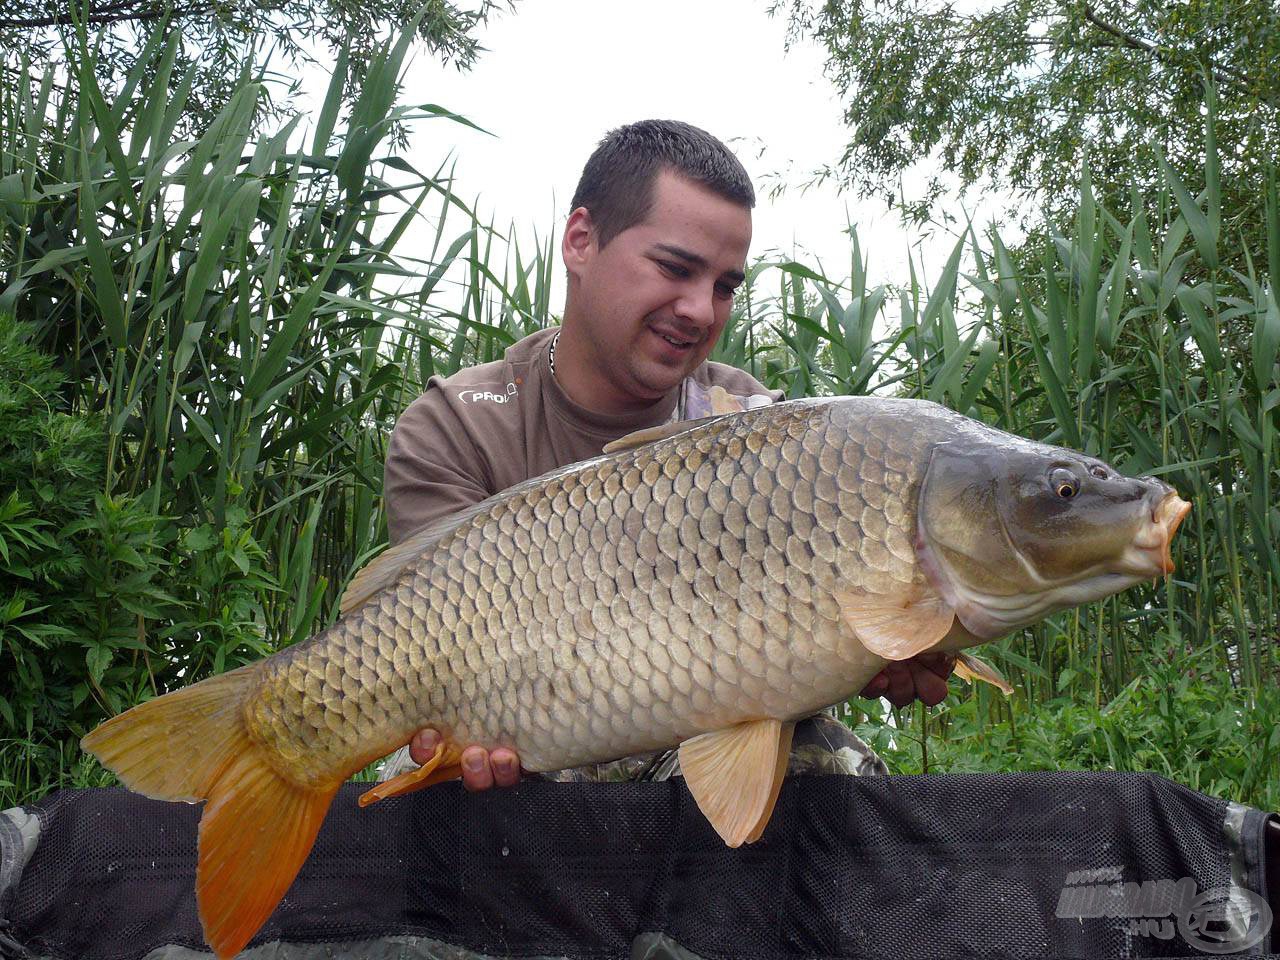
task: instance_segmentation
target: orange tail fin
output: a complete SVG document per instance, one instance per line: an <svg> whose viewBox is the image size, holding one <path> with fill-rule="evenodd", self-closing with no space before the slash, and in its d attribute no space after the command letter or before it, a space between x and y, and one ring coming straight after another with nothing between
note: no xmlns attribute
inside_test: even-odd
<svg viewBox="0 0 1280 960"><path fill-rule="evenodd" d="M243 703L257 676L253 665L218 676L140 705L101 724L81 742L131 790L162 800L209 801L201 815L196 888L201 920L208 943L220 959L235 955L265 922L287 890L310 851L339 783L321 789L297 784L275 771L264 748L250 737L244 722Z"/></svg>

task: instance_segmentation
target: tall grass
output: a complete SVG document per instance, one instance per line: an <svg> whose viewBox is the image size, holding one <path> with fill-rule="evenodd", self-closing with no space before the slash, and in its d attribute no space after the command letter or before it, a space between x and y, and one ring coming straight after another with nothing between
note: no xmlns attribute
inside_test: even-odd
<svg viewBox="0 0 1280 960"><path fill-rule="evenodd" d="M419 283L418 298L376 293L379 278L415 275L389 253L411 220L429 206L457 204L447 177L373 159L393 124L451 117L437 106L400 107L393 101L412 29L376 55L341 136L334 136L347 63L340 58L323 108L304 141L297 119L268 136L251 136L266 91L248 77L199 141L180 141L174 131L190 89L190 76L173 76L177 37L155 39L111 103L97 86L89 40L81 35L74 97L68 97L54 72L26 70L0 103L0 259L5 271L0 308L27 323L35 343L56 357L67 379L63 398L71 415L95 415L104 435L101 493L144 508L158 522L153 555L137 554L141 564L166 563L165 602L137 608L133 629L50 637L39 647L10 628L0 675L0 748L62 758L82 716L51 730L44 703L95 701L98 715L117 711L143 695L225 669L310 633L330 612L347 576L385 535L378 499L386 426L411 398L442 343L433 334L445 321L426 306L433 275ZM84 571L84 591L107 595L122 588L122 572L99 566L97 581ZM49 677L38 664L79 649L80 675ZM27 591L22 568L1 550L12 595ZM4 776L20 796L30 779ZM475 360L459 350L454 363Z"/></svg>
<svg viewBox="0 0 1280 960"><path fill-rule="evenodd" d="M96 417L103 439L101 493L120 505L140 505L157 526L140 558L163 596L130 612L130 630L29 640L0 617L0 724L0 805L101 775L78 760L73 743L93 717L300 639L333 618L344 582L386 540L380 470L391 425L431 376L497 357L519 337L552 322L553 237L526 245L476 220L444 169L425 174L384 146L392 124L433 122L444 136L461 120L439 107L395 105L405 39L378 52L359 100L338 129L343 60L311 130L296 120L268 136L250 134L264 91L248 78L202 138L184 143L173 132L191 78L172 75L173 48L157 38L111 103L94 86L91 41L81 37L79 99L62 98L55 75L31 71L0 103L0 309L31 325L33 342L58 359L68 414ZM937 277L907 276L899 286L870 286L867 259L851 231L851 276L833 280L800 263L756 262L714 355L793 395L869 393L928 397L1014 433L1086 449L1128 472L1164 475L1195 507L1174 548L1179 571L1171 580L1052 618L989 648L1018 691L1010 702L983 688L957 692L943 709L898 712L893 726L867 725L879 708L856 700L850 711L900 769L1088 765L1148 768L1256 804L1280 807L1280 710L1276 690L1277 464L1280 231L1274 183L1268 186L1269 249L1246 251L1247 273L1228 271L1210 124L1206 183L1185 186L1165 167L1165 192L1124 212L1099 207L1085 172L1075 228L1040 249L1007 250L996 229L967 232ZM86 711L59 727L33 705L81 689ZM85 573L78 589L110 597L124 574L108 564ZM9 667L46 660L56 650L78 666L52 679ZM0 549L0 601L30 587Z"/></svg>

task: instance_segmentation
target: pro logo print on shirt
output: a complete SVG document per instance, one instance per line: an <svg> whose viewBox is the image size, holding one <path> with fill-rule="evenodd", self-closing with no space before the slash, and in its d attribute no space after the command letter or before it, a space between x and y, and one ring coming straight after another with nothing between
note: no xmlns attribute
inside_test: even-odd
<svg viewBox="0 0 1280 960"><path fill-rule="evenodd" d="M459 393L459 401L466 403L472 403L480 401L487 401L502 404L509 402L519 394L515 382L507 382L505 393L500 394L485 390L464 390Z"/></svg>

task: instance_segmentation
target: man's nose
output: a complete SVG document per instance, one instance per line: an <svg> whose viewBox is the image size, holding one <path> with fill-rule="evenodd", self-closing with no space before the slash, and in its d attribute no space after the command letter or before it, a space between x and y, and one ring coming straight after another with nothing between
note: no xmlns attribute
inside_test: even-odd
<svg viewBox="0 0 1280 960"><path fill-rule="evenodd" d="M689 323L701 328L711 327L715 322L714 287L697 284L686 289L676 302L675 309L677 316Z"/></svg>

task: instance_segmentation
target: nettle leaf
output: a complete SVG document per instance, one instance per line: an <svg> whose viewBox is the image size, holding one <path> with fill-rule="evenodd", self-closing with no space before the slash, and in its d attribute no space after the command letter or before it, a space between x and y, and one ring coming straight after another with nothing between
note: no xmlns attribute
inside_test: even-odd
<svg viewBox="0 0 1280 960"><path fill-rule="evenodd" d="M90 675L94 681L100 682L111 663L114 654L110 647L103 645L93 645L86 652L86 663L89 669Z"/></svg>
<svg viewBox="0 0 1280 960"><path fill-rule="evenodd" d="M206 524L185 531L182 536L183 547L192 552L202 552L213 546L217 540L210 525Z"/></svg>

